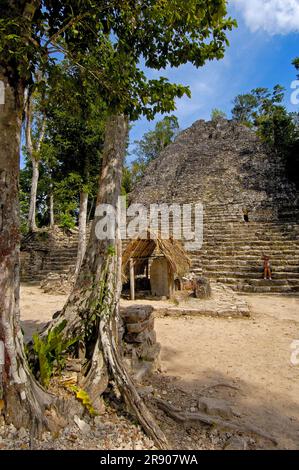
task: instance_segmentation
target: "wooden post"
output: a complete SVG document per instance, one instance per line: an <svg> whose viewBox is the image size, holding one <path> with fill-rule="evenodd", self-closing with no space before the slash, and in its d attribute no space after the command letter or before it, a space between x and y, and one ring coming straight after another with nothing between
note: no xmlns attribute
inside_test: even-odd
<svg viewBox="0 0 299 470"><path fill-rule="evenodd" d="M169 294L169 298L171 301L174 297L175 288L174 283L174 274L168 262L168 284Z"/></svg>
<svg viewBox="0 0 299 470"><path fill-rule="evenodd" d="M134 262L132 258L130 258L130 288L131 300L135 300L135 281L134 266Z"/></svg>

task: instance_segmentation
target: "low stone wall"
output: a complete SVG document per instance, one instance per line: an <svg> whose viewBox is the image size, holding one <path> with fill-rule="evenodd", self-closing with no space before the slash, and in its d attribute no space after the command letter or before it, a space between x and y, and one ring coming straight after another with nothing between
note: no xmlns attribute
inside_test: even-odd
<svg viewBox="0 0 299 470"><path fill-rule="evenodd" d="M124 323L123 346L124 359L130 371L134 376L135 380L140 381L147 374L155 370L159 364L159 356L161 348L160 344L156 340L156 334L154 328L154 318L153 314L154 310L152 306L144 305L136 305L122 308L121 309L121 317Z"/></svg>

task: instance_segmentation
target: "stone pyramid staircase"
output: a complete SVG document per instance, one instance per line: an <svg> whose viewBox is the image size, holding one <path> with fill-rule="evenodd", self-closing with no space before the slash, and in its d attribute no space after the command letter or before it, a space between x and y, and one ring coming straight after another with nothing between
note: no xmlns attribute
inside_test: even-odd
<svg viewBox="0 0 299 470"><path fill-rule="evenodd" d="M252 221L247 224L242 219L242 215L238 214L228 213L221 207L211 207L206 209L204 216L204 242L201 250L189 253L192 260L192 271L205 276L213 280L227 285L238 291L260 293L264 292L283 293L299 292L299 224L293 221L287 222L287 213L284 221L272 222L264 222ZM263 279L262 258L263 253L270 256L273 274L272 281Z"/></svg>
<svg viewBox="0 0 299 470"><path fill-rule="evenodd" d="M280 221L265 222L251 221L247 224L242 219L242 213L232 206L222 205L206 205L204 213L204 242L201 250L190 252L189 255L192 260L192 271L198 275L202 275L214 281L228 285L237 291L248 292L299 293L299 224L292 220L288 213L283 214ZM26 282L41 282L49 273L66 274L75 267L77 251L78 233L74 232L70 235L55 239L55 243L33 239L27 239L26 244L26 250L21 253L21 281ZM263 279L262 258L263 253L270 256L273 274L272 281Z"/></svg>
<svg viewBox="0 0 299 470"><path fill-rule="evenodd" d="M45 278L49 273L66 274L75 267L77 253L78 237L78 233L75 232L70 235L62 237L54 242L41 241L40 239L37 241L35 236L29 235L23 244L27 245L25 250L21 250L21 281L25 283L38 283Z"/></svg>

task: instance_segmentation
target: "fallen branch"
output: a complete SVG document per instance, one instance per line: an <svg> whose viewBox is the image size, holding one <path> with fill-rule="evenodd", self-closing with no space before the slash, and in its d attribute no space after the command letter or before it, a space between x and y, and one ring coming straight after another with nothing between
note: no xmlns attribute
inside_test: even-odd
<svg viewBox="0 0 299 470"><path fill-rule="evenodd" d="M194 421L198 421L211 426L218 426L241 432L249 432L258 435L263 438L270 440L273 444L277 445L278 443L275 438L256 427L251 425L240 425L215 417L208 416L204 413L200 412L184 412L180 409L176 408L165 401L161 399L156 398L155 400L159 408L165 412L169 416L176 421L181 423L185 423Z"/></svg>

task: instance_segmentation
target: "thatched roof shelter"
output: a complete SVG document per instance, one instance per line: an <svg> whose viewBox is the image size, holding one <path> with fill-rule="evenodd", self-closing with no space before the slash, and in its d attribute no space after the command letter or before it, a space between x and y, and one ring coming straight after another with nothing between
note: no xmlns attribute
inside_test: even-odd
<svg viewBox="0 0 299 470"><path fill-rule="evenodd" d="M186 274L190 269L191 265L191 261L180 242L171 238L169 239L162 239L157 235L148 231L140 236L139 238L131 240L126 247L122 256L122 270L124 278L127 279L130 271L130 260L134 260L134 269L135 275L142 274L144 270L149 258L154 257L165 257L169 263L172 271L180 277Z"/></svg>

